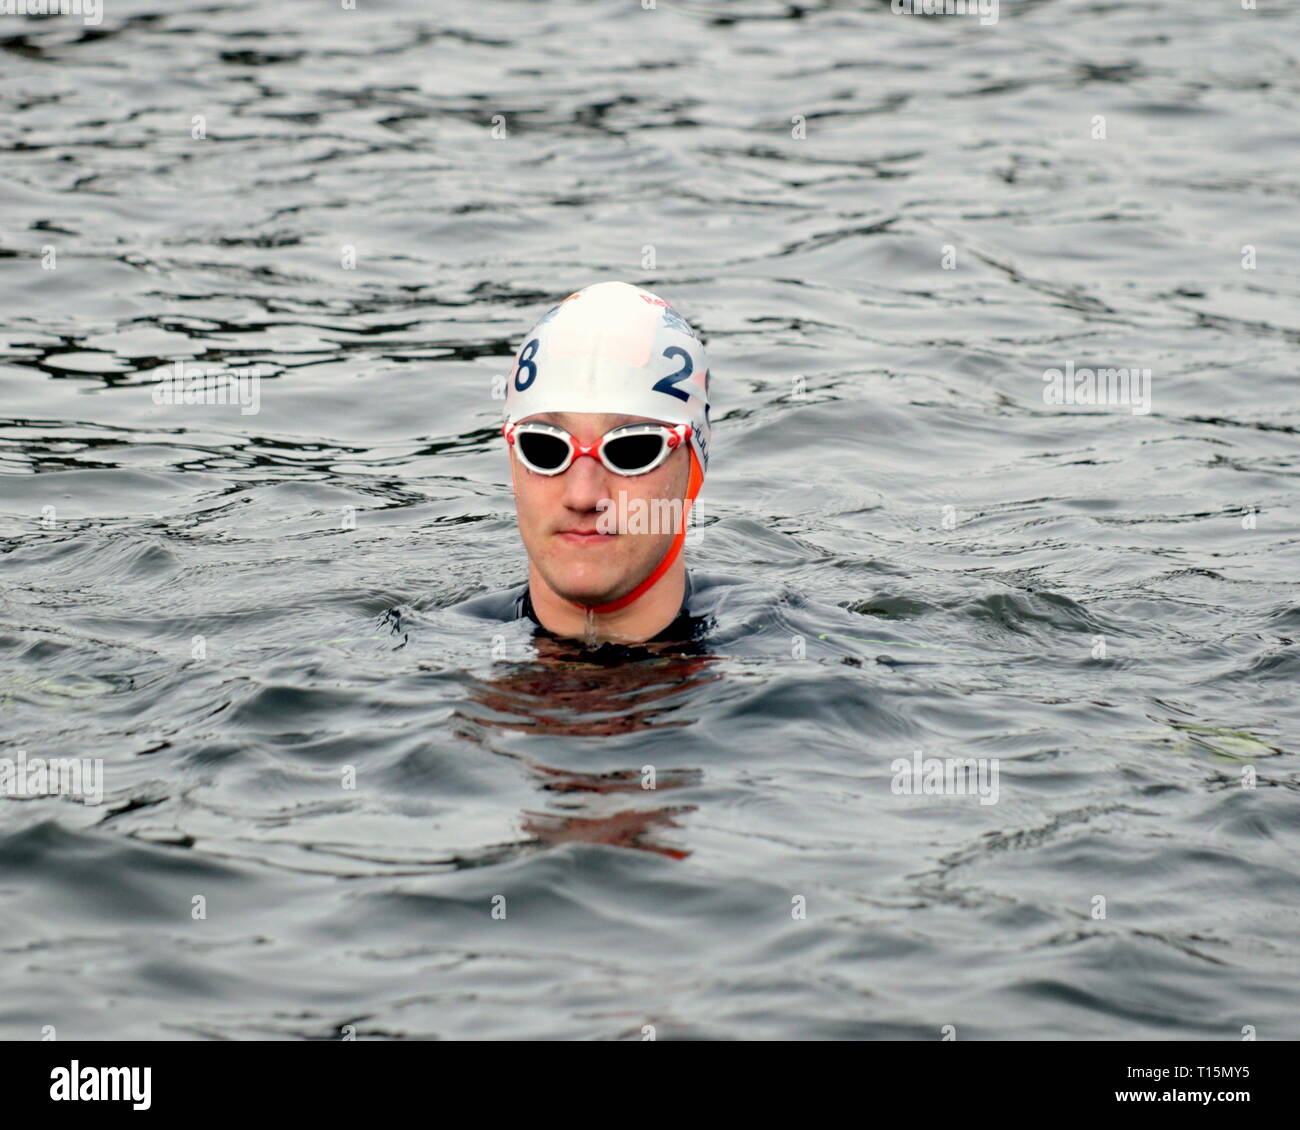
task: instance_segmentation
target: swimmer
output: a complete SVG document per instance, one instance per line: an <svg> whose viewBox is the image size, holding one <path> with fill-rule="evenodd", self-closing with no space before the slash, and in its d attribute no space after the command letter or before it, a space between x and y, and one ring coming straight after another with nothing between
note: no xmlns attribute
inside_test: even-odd
<svg viewBox="0 0 1300 1130"><path fill-rule="evenodd" d="M546 313L524 338L507 382L505 439L520 535L528 557L528 584L508 595L515 616L528 616L554 636L628 643L675 637L674 627L687 621L692 584L682 555L689 513L703 483L710 441L708 361L703 344L682 317L659 296L625 283L607 281L576 292Z"/></svg>

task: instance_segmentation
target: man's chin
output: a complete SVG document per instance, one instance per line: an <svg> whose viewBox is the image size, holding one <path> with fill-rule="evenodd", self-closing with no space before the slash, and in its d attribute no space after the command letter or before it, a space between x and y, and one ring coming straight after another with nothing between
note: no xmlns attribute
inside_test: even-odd
<svg viewBox="0 0 1300 1130"><path fill-rule="evenodd" d="M631 588L626 586L591 583L592 584L576 584L570 579L561 587L552 583L551 587L556 594L570 602L590 607L600 606L617 599Z"/></svg>
<svg viewBox="0 0 1300 1130"><path fill-rule="evenodd" d="M559 596L568 601L588 606L598 606L615 600L630 591L634 586L620 570L597 569L587 564L566 568L560 563L552 563L551 567L542 574L550 588Z"/></svg>

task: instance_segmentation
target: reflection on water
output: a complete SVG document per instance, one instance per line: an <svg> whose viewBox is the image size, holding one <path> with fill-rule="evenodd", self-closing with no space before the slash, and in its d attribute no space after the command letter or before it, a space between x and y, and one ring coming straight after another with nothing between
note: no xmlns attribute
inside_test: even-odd
<svg viewBox="0 0 1300 1130"><path fill-rule="evenodd" d="M652 652L680 650L682 645L630 648L605 645L597 650L576 652L575 645L538 634L536 662L494 665L493 678L469 682L469 699L491 713L456 712L486 729L587 738L691 725L690 719L677 716L693 689L721 677L713 668L717 658L703 654L647 656ZM601 843L659 853L680 860L690 853L659 841L658 830L681 827L673 817L696 810L693 805L650 806L660 791L698 784L703 777L702 769L644 766L598 773L580 772L545 764L514 754L533 776L555 811L525 811L522 827L541 846L552 846L567 842Z"/></svg>
<svg viewBox="0 0 1300 1130"><path fill-rule="evenodd" d="M539 636L539 661L521 664L498 664L491 682L470 682L472 700L505 716L490 723L500 728L527 732L581 736L624 734L670 726L689 726L689 720L675 716L675 711L691 690L721 678L714 668L717 659L708 655L667 657L651 660L622 659L629 649L618 648L616 657L603 656L600 661L562 658L564 644Z"/></svg>

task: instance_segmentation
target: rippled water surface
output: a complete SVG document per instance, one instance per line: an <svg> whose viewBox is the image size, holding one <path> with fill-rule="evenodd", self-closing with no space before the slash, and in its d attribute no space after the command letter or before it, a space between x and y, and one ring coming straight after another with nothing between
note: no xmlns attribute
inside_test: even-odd
<svg viewBox="0 0 1300 1130"><path fill-rule="evenodd" d="M1003 0L999 21L896 15L885 2L476 0L161 4L105 0L102 24L0 15L0 756L102 758L104 803L52 797L0 798L0 1036L109 1038L490 1037L897 1037L1194 1039L1298 1037L1300 425L1300 8L1266 0L1253 13L1219 0ZM616 277L656 290L698 326L712 353L716 430L693 569L727 580L705 645L615 661L453 611L457 602L525 579L493 389L532 320L572 289ZM1069 365L1150 368L1150 412L1045 404L1043 370ZM260 408L155 404L152 388L177 360L260 368ZM999 800L895 793L893 760L924 755L999 759Z"/></svg>

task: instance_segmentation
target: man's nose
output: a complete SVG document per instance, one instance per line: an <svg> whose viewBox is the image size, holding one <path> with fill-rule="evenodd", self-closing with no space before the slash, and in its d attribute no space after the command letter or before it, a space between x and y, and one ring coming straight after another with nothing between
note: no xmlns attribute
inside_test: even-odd
<svg viewBox="0 0 1300 1130"><path fill-rule="evenodd" d="M567 507L581 511L592 511L597 509L597 503L608 496L606 470L598 458L583 455L576 458L563 475L565 481L564 502Z"/></svg>

